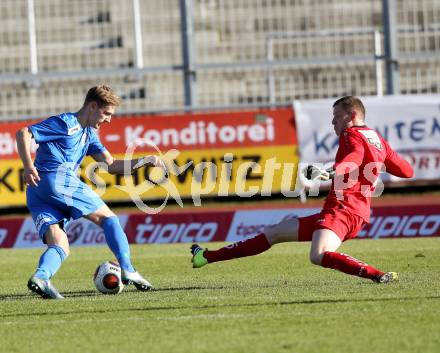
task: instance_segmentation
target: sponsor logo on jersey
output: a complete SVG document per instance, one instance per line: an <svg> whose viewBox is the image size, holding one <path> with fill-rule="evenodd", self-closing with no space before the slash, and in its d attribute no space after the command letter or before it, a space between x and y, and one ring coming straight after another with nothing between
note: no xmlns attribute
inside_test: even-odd
<svg viewBox="0 0 440 353"><path fill-rule="evenodd" d="M72 135L77 132L80 131L81 127L78 123L77 125L76 125L73 127L68 129L68 134L69 136Z"/></svg>
<svg viewBox="0 0 440 353"><path fill-rule="evenodd" d="M381 150L383 149L381 141L376 131L372 130L358 130L358 132L362 134L366 139L369 144L372 145L378 149Z"/></svg>

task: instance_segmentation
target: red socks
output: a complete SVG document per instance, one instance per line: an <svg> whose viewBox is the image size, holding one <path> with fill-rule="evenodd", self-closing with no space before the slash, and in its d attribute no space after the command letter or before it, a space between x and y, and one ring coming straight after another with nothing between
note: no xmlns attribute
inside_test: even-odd
<svg viewBox="0 0 440 353"><path fill-rule="evenodd" d="M261 253L267 250L271 247L265 235L262 233L254 237L243 241L240 241L214 251L206 250L203 255L209 263L256 255ZM370 279L374 279L383 274L383 272L346 254L334 252L325 252L322 261L322 266L328 268L334 269L348 274Z"/></svg>
<svg viewBox="0 0 440 353"><path fill-rule="evenodd" d="M381 271L348 255L342 253L332 252L325 252L322 261L322 266L328 268L334 269L348 274L353 275L360 277L366 278L373 279L383 274Z"/></svg>
<svg viewBox="0 0 440 353"><path fill-rule="evenodd" d="M262 233L252 238L237 242L227 246L214 251L206 250L203 255L207 259L208 263L233 259L243 257L256 255L261 253L269 249L270 245L265 235Z"/></svg>

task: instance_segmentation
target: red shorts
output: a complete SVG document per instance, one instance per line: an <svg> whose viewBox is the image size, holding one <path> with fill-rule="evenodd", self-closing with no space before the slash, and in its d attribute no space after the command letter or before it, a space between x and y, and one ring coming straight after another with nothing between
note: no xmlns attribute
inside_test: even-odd
<svg viewBox="0 0 440 353"><path fill-rule="evenodd" d="M298 218L299 222L298 241L311 241L312 239L313 232L318 229L329 229L336 233L341 240L344 241L351 239L357 236L357 235L366 223L362 217L343 210L327 209L323 209L320 213Z"/></svg>

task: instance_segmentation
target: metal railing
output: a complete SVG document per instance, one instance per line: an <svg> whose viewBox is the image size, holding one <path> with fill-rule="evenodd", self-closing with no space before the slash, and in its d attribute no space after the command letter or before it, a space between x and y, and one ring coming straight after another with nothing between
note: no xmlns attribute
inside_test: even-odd
<svg viewBox="0 0 440 353"><path fill-rule="evenodd" d="M328 31L309 32L307 33L300 32L290 33L286 32L280 33L272 33L267 35L265 49L266 47L267 70L267 87L270 105L274 105L276 103L275 96L275 88L274 77L272 67L274 60L273 46L274 40L281 39L314 38L319 37L342 36L346 36L367 34L372 36L374 52L371 56L360 56L352 55L344 56L343 60L351 62L360 61L369 61L373 60L375 63L376 90L377 96L383 96L383 73L382 66L386 58L382 52L381 38L381 34L379 30L371 29L366 29L364 30ZM341 62L341 58L335 57L330 58L318 58L314 60L306 59L308 64L314 61L324 64L333 64ZM293 59L288 61L289 64L298 65L303 64L304 60Z"/></svg>
<svg viewBox="0 0 440 353"><path fill-rule="evenodd" d="M285 69L338 66L349 64L367 65L374 71L376 95L399 93L399 63L403 60L429 60L440 61L439 51L411 52L398 53L399 34L418 32L440 34L440 24L430 23L426 26L418 25L399 26L396 20L396 0L376 0L375 3L381 4L382 18L382 26L362 26L358 28L347 28L339 30L270 31L262 34L261 45L264 57L255 56L244 60L237 57L230 61L220 60L204 60L198 62L198 33L204 20L200 13L202 4L193 0L179 0L181 57L176 64L167 64L154 66L146 65L145 46L145 32L143 19L146 3L141 0L130 0L129 20L133 26L125 31L124 44L132 39L132 64L121 67L96 68L83 70L69 69L58 71L49 71L40 64L38 34L39 26L45 25L36 20L36 7L39 0L25 0L27 8L27 22L29 57L29 72L0 72L0 85L14 84L24 90L38 89L46 82L57 80L86 80L91 78L107 80L112 77L123 77L126 82L143 82L148 77L160 74L175 74L182 79L180 91L183 95L181 106L170 106L154 107L153 111L168 111L202 109L219 106L240 106L235 102L220 102L205 104L202 98L205 92L199 89L201 73L205 73L208 78L222 73L236 72L240 73L247 72L265 75L265 91L258 94L267 96L264 103L242 103L249 106L285 104L289 102L277 100L279 89L276 85L275 73ZM292 41L319 38L331 41L338 37L346 38L352 36L366 36L371 43L372 52L368 53L321 56L307 55L276 57L274 47L279 40ZM219 13L219 20L225 20L225 13ZM248 3L244 1L242 6L251 6L252 2ZM227 2L231 6L242 2ZM213 31L224 31L220 26ZM27 114L21 114L22 118L27 118ZM141 111L149 111L147 106Z"/></svg>

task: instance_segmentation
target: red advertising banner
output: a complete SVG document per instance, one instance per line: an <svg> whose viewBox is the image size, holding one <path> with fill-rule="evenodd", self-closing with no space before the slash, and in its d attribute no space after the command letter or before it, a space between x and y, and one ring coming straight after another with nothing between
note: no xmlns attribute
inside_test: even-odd
<svg viewBox="0 0 440 353"><path fill-rule="evenodd" d="M169 196L175 199L199 197L198 192L202 197L233 196L244 194L250 190L256 194L268 195L290 189L295 178L298 159L297 142L293 107L247 111L194 113L190 114L119 116L114 117L110 124L103 124L99 131L101 141L116 159L128 159L141 157L151 153L160 155L170 171L168 189L158 185L152 187L145 191L137 186L149 180L151 173L154 181L154 171L143 169L136 171L131 179L135 185L123 189L118 186L130 184L121 175L110 175L99 168L95 169L91 157L86 158L81 167L82 176L93 189L97 188L93 180L106 188L98 190L105 201L132 201L139 198L146 200L163 200ZM39 122L34 121L0 124L0 206L25 206L25 186L23 182L23 168L16 149L15 134L18 129ZM86 170L93 171L93 176L86 175ZM34 142L31 150L36 151L37 146Z"/></svg>
<svg viewBox="0 0 440 353"><path fill-rule="evenodd" d="M296 145L297 141L293 108L287 108L265 109L253 111L202 113L167 115L138 115L130 116L118 115L113 118L110 124L103 124L99 131L101 141L111 153L119 154L125 152L128 146L136 140L145 138L152 142L161 149L167 149L174 148L180 150L215 148L286 145ZM16 149L15 134L20 128L36 123L42 120L34 120L24 122L0 123L0 158L5 159L19 159ZM148 146L137 149L136 153L149 150Z"/></svg>
<svg viewBox="0 0 440 353"><path fill-rule="evenodd" d="M377 207L373 208L372 216L370 222L359 234L357 238L374 238L372 239L389 238L424 237L440 236L440 205L413 205L409 206L389 207Z"/></svg>
<svg viewBox="0 0 440 353"><path fill-rule="evenodd" d="M17 160L19 157L17 151L15 135L19 129L37 122L37 120L33 121L11 122L4 123L0 123L0 159L13 159ZM37 146L34 142L31 148L34 153Z"/></svg>
<svg viewBox="0 0 440 353"><path fill-rule="evenodd" d="M263 231L265 226L277 223L287 215L294 214L300 217L320 211L314 208L274 208L267 209L197 212L165 212L153 215L141 213L123 214L119 216L120 222L126 233L130 243L139 244L159 244L226 241L233 242L251 237ZM356 239L418 238L423 237L440 237L440 204L432 205L417 205L394 207L382 206L374 207L371 222L359 234ZM0 219L0 248L28 248L44 246L39 237L31 217L7 218ZM70 245L75 246L85 246L106 245L105 237L101 228L83 218L70 223L67 229Z"/></svg>
<svg viewBox="0 0 440 353"><path fill-rule="evenodd" d="M146 115L138 116L121 116L113 119L111 123L103 125L100 130L101 141L111 153L123 153L130 144L139 139L147 139L153 143L162 150L173 148L180 150L190 150L195 149L204 150L208 148L251 147L285 145L296 145L297 140L294 122L294 113L292 108L278 108L265 110L233 112L200 113L173 115L150 116ZM139 152L148 150L147 146L136 151Z"/></svg>
<svg viewBox="0 0 440 353"><path fill-rule="evenodd" d="M16 218L0 219L0 248L9 248L14 247L15 242L19 233L24 222L24 217Z"/></svg>
<svg viewBox="0 0 440 353"><path fill-rule="evenodd" d="M213 212L160 214L154 215L136 214L130 215L125 230L130 243L142 244L155 243L205 242L220 241L225 241L234 216L234 212Z"/></svg>

